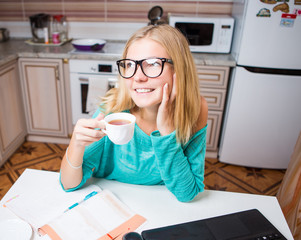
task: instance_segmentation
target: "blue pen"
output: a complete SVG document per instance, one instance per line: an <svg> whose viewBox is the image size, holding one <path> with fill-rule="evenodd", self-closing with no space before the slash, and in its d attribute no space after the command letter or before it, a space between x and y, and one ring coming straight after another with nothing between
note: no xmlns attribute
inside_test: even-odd
<svg viewBox="0 0 301 240"><path fill-rule="evenodd" d="M97 191L94 191L85 196L85 198L79 202L76 203L67 208L64 212L66 212L72 209L83 202L87 200L98 193Z"/></svg>

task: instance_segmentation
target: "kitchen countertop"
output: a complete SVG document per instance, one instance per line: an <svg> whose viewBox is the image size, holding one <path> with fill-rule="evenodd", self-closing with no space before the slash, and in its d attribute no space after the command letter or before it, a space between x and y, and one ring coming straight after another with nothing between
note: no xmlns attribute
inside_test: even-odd
<svg viewBox="0 0 301 240"><path fill-rule="evenodd" d="M102 50L96 54L87 52L76 52L70 41L60 46L42 46L30 45L24 42L28 39L11 38L9 41L0 43L0 66L8 62L16 59L20 57L37 58L50 58L75 59L98 60L116 60L120 58L122 54L123 49L125 45L125 41L108 41ZM204 65L221 66L225 66L234 67L236 63L234 59L231 54L193 53L196 64Z"/></svg>

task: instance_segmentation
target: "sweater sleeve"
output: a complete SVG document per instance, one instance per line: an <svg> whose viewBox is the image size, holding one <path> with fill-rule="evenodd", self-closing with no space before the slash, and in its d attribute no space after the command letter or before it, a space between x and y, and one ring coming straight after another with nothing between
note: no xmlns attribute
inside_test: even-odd
<svg viewBox="0 0 301 240"><path fill-rule="evenodd" d="M162 179L167 187L176 197L179 201L186 202L191 201L200 192L204 191L204 171L205 163L206 139L207 125L204 128L200 130L190 139L188 143L183 146L179 143L177 143L175 131L169 135L163 136L160 135L159 131L156 131L151 134L151 138L154 149L156 160Z"/></svg>

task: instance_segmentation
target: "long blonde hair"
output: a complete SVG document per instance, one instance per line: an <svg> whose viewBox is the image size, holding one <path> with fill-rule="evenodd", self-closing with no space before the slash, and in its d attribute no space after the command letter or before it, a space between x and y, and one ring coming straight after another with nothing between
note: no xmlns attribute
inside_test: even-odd
<svg viewBox="0 0 301 240"><path fill-rule="evenodd" d="M195 133L198 117L200 113L200 103L199 82L194 61L186 38L176 29L166 24L164 25L153 25L147 26L137 31L127 42L124 50L122 58L126 58L129 47L136 41L143 38L147 38L158 42L167 52L173 62L173 67L176 74L176 85L177 87L176 98L173 105L174 110L173 114L174 124L176 132L177 141L181 143L187 143L191 136ZM105 109L105 113L118 112L130 109L137 107L131 98L127 89L124 79L120 77L119 82L119 87L110 90L104 98L102 103Z"/></svg>

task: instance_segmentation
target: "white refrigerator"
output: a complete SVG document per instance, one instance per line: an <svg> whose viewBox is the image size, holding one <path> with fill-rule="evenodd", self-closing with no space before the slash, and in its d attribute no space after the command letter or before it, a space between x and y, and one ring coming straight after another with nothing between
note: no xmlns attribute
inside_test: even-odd
<svg viewBox="0 0 301 240"><path fill-rule="evenodd" d="M259 0L234 0L233 5L233 16L236 23L231 52L238 65L232 70L229 88L229 92L221 136L219 158L221 162L250 167L277 169L286 169L288 164L301 128L301 14L301 5L297 5L294 0L287 2L277 2L271 5Z"/></svg>

